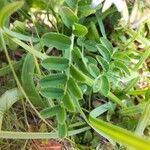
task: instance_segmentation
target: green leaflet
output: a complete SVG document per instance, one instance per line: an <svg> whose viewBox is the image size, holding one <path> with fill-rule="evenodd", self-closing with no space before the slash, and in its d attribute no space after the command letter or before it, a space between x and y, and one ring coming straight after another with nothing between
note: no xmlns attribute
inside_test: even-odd
<svg viewBox="0 0 150 150"><path fill-rule="evenodd" d="M98 64L96 59L90 56L86 56L85 58L86 58L88 62L86 63L91 64L93 64L97 66L97 64Z"/></svg>
<svg viewBox="0 0 150 150"><path fill-rule="evenodd" d="M57 115L57 114L60 110L60 106L55 106L51 108L47 108L41 111L40 114L46 119L54 116Z"/></svg>
<svg viewBox="0 0 150 150"><path fill-rule="evenodd" d="M67 85L70 92L78 99L82 99L83 95L81 90L78 85L73 78L70 78L68 81Z"/></svg>
<svg viewBox="0 0 150 150"><path fill-rule="evenodd" d="M0 26L1 28L4 27L7 20L10 15L14 13L14 12L22 7L24 3L23 1L19 2L20 1L16 2L12 2L4 6L0 11Z"/></svg>
<svg viewBox="0 0 150 150"><path fill-rule="evenodd" d="M86 40L85 42L84 40L84 45L87 51L92 52L96 52L97 50L96 45L97 43L93 40Z"/></svg>
<svg viewBox="0 0 150 150"><path fill-rule="evenodd" d="M110 90L110 84L108 79L107 76L104 75L100 77L101 87L100 85L101 89L100 87L100 93L101 93L105 96L107 96Z"/></svg>
<svg viewBox="0 0 150 150"><path fill-rule="evenodd" d="M62 98L64 94L64 90L60 88L48 87L40 89L41 96L42 95L45 97L54 99L58 99Z"/></svg>
<svg viewBox="0 0 150 150"><path fill-rule="evenodd" d="M109 65L107 61L100 56L97 55L96 58L98 62L102 67L104 71L108 71L109 69Z"/></svg>
<svg viewBox="0 0 150 150"><path fill-rule="evenodd" d="M100 71L98 67L94 64L89 64L88 67L90 74L95 78L100 75Z"/></svg>
<svg viewBox="0 0 150 150"><path fill-rule="evenodd" d="M56 117L59 124L64 124L66 119L66 112L64 106L60 106L58 112L57 111L57 116Z"/></svg>
<svg viewBox="0 0 150 150"><path fill-rule="evenodd" d="M60 74L56 73L58 74L52 74L45 77L41 79L39 83L41 88L50 87L56 87L60 85L64 85L65 84L67 80L67 76L65 74L59 73Z"/></svg>
<svg viewBox="0 0 150 150"><path fill-rule="evenodd" d="M59 124L58 122L58 134L59 138L63 139L64 138L67 136L67 127L66 123L62 124Z"/></svg>
<svg viewBox="0 0 150 150"><path fill-rule="evenodd" d="M111 42L106 39L107 38L101 37L100 40L103 46L104 46L109 50L112 55L113 51L113 47L111 43L109 43Z"/></svg>
<svg viewBox="0 0 150 150"><path fill-rule="evenodd" d="M67 91L66 94L67 95L64 95L62 100L65 108L69 111L71 112L75 112L75 106L73 102L73 100L69 94L68 93Z"/></svg>
<svg viewBox="0 0 150 150"><path fill-rule="evenodd" d="M131 74L129 69L125 64L120 61L115 60L113 63L115 68L117 68L123 71L127 74L130 75Z"/></svg>
<svg viewBox="0 0 150 150"><path fill-rule="evenodd" d="M77 81L85 83L91 86L93 85L93 80L89 77L84 74L78 69L73 65L71 65L70 69L70 73L74 79L78 80Z"/></svg>
<svg viewBox="0 0 150 150"><path fill-rule="evenodd" d="M69 48L71 44L71 42L70 38L63 34L51 32L44 34L42 37L43 44L48 47L54 47L60 50L64 50Z"/></svg>
<svg viewBox="0 0 150 150"><path fill-rule="evenodd" d="M67 27L72 27L74 23L76 23L78 20L78 18L75 14L69 7L64 6L60 8L59 13L61 17L62 20Z"/></svg>
<svg viewBox="0 0 150 150"><path fill-rule="evenodd" d="M85 26L80 24L74 23L73 27L73 31L74 35L79 36L85 36L88 32L88 30Z"/></svg>
<svg viewBox="0 0 150 150"><path fill-rule="evenodd" d="M83 73L78 70L74 65L71 65L70 70L70 72L73 78L75 78L77 81L84 82L86 81L86 78Z"/></svg>
<svg viewBox="0 0 150 150"><path fill-rule="evenodd" d="M103 57L105 59L109 62L111 59L111 54L109 50L104 46L101 44L97 44L97 46L98 50Z"/></svg>
<svg viewBox="0 0 150 150"><path fill-rule="evenodd" d="M64 71L65 70L69 67L69 60L65 58L59 57L52 56L48 57L48 58L43 60L41 64L45 69L52 70Z"/></svg>
<svg viewBox="0 0 150 150"><path fill-rule="evenodd" d="M24 61L21 75L22 85L27 95L32 103L36 106L44 107L45 105L42 99L39 94L36 90L36 88L34 84L33 78L35 66L34 60L34 56L31 54L27 54Z"/></svg>
<svg viewBox="0 0 150 150"><path fill-rule="evenodd" d="M135 148L137 150L149 150L150 144L150 142L147 141L142 138L139 138L141 137L135 135L131 132L127 130L122 128L106 122L102 120L94 118L90 113L90 115L89 120L91 125L99 134L108 136L109 137L115 141L129 147Z"/></svg>

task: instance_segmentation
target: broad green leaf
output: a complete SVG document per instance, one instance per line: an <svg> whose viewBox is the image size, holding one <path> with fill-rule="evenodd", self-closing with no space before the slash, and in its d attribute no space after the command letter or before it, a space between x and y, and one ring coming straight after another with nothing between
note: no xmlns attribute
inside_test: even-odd
<svg viewBox="0 0 150 150"><path fill-rule="evenodd" d="M111 43L109 43L111 42L106 39L107 38L101 37L100 40L103 46L104 46L109 50L112 55L113 51L113 47Z"/></svg>
<svg viewBox="0 0 150 150"><path fill-rule="evenodd" d="M100 64L104 71L108 71L109 69L109 65L107 61L100 56L97 55L96 58L99 64Z"/></svg>
<svg viewBox="0 0 150 150"><path fill-rule="evenodd" d="M55 70L62 71L66 70L69 66L69 60L65 58L59 57L51 56L48 58L43 60L41 64L45 69L50 70Z"/></svg>
<svg viewBox="0 0 150 150"><path fill-rule="evenodd" d="M75 83L75 80L72 78L71 77L68 81L67 85L70 92L78 99L82 99L83 95L81 90L78 85L76 81Z"/></svg>
<svg viewBox="0 0 150 150"><path fill-rule="evenodd" d="M56 87L60 85L64 85L65 84L67 80L67 76L64 74L52 74L50 75L49 75L41 79L39 83L42 88L49 87Z"/></svg>
<svg viewBox="0 0 150 150"><path fill-rule="evenodd" d="M59 124L58 122L58 134L59 138L63 139L64 138L67 136L67 127L66 123L62 124Z"/></svg>
<svg viewBox="0 0 150 150"><path fill-rule="evenodd" d="M110 90L110 84L108 78L104 75L100 77L101 86L100 90L100 94L101 93L105 96L107 96Z"/></svg>
<svg viewBox="0 0 150 150"><path fill-rule="evenodd" d="M109 50L104 46L101 44L97 44L97 46L98 50L103 57L105 59L109 62L111 59L111 54Z"/></svg>
<svg viewBox="0 0 150 150"><path fill-rule="evenodd" d="M108 136L109 137L115 141L126 146L130 148L135 148L137 150L149 150L150 144L150 142L147 141L142 138L141 138L138 136L137 136L133 133L127 130L122 128L106 122L102 120L94 118L94 117L90 115L89 120L91 125L99 134Z"/></svg>
<svg viewBox="0 0 150 150"><path fill-rule="evenodd" d="M118 62L117 60L113 62L115 68L117 68L123 71L127 74L130 75L131 74L129 69L123 62L119 61Z"/></svg>
<svg viewBox="0 0 150 150"><path fill-rule="evenodd" d="M61 17L62 20L67 27L72 27L74 23L76 23L78 20L78 18L75 14L69 7L64 6L60 8L59 13Z"/></svg>
<svg viewBox="0 0 150 150"><path fill-rule="evenodd" d="M66 112L64 106L60 106L59 111L57 113L57 117L56 115L58 123L60 124L64 124L66 119Z"/></svg>
<svg viewBox="0 0 150 150"><path fill-rule="evenodd" d="M0 11L0 27L4 27L7 20L9 16L22 7L24 3L23 1L18 2L20 1L16 2L12 2L4 6Z"/></svg>
<svg viewBox="0 0 150 150"><path fill-rule="evenodd" d="M36 87L35 87L33 78L35 66L34 57L32 54L28 53L26 56L24 61L21 75L22 85L26 93L30 100L35 106L39 107L43 107L45 106L44 102L37 91L36 92Z"/></svg>
<svg viewBox="0 0 150 150"><path fill-rule="evenodd" d="M54 47L60 50L62 50L69 49L71 44L71 42L70 38L63 34L51 32L44 34L42 38L42 40L45 46L46 45L48 47Z"/></svg>
<svg viewBox="0 0 150 150"><path fill-rule="evenodd" d="M83 25L75 23L73 26L73 31L74 35L79 36L84 36L88 33L88 29Z"/></svg>
<svg viewBox="0 0 150 150"><path fill-rule="evenodd" d="M62 100L64 105L64 106L67 110L71 112L75 112L75 106L73 102L73 100L67 91L66 96L65 94Z"/></svg>
<svg viewBox="0 0 150 150"><path fill-rule="evenodd" d="M43 117L46 119L57 115L57 114L60 110L60 106L53 106L55 107L50 107L45 109L40 112L40 113L42 116Z"/></svg>
<svg viewBox="0 0 150 150"><path fill-rule="evenodd" d="M64 90L59 88L48 87L46 88L42 88L40 91L41 94L45 97L54 99L58 99L62 98L64 94Z"/></svg>
<svg viewBox="0 0 150 150"><path fill-rule="evenodd" d="M16 102L22 98L23 98L23 96L20 90L16 88L13 89L9 90L7 90L0 98L0 130L1 130L3 118L3 115L5 112L6 111Z"/></svg>

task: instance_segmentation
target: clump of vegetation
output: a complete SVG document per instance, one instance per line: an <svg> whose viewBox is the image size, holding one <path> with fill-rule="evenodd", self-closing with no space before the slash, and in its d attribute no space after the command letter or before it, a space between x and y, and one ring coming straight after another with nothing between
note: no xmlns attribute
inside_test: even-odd
<svg viewBox="0 0 150 150"><path fill-rule="evenodd" d="M150 6L149 1L145 0L126 1L124 0L92 0L28 0L24 1L2 0L0 8L0 81L1 88L0 107L0 147L3 149L40 149L81 149L86 150L100 149L104 150L109 149L125 149L148 150L150 146L149 138L150 134L150 72L149 60L150 50Z"/></svg>

